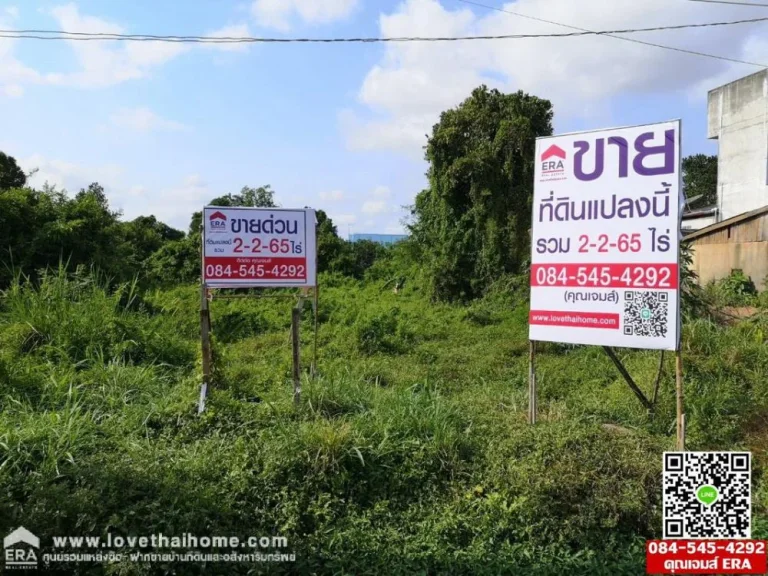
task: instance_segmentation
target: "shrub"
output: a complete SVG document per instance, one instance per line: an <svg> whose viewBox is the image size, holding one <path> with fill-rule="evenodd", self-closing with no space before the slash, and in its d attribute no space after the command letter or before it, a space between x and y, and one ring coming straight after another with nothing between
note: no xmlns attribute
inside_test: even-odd
<svg viewBox="0 0 768 576"><path fill-rule="evenodd" d="M757 290L751 278L744 274L743 270L737 269L732 271L730 275L716 282L710 290L714 293L715 298L718 303L725 306L744 306L756 303Z"/></svg>
<svg viewBox="0 0 768 576"><path fill-rule="evenodd" d="M369 355L378 353L393 354L400 354L407 350L408 346L413 341L413 334L402 317L400 308L393 308L385 312L361 313L355 324L355 333L358 349L363 353Z"/></svg>

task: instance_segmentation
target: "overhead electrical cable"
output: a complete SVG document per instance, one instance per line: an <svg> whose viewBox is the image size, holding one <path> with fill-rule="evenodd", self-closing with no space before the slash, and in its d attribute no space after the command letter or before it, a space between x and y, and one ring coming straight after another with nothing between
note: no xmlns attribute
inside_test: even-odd
<svg viewBox="0 0 768 576"><path fill-rule="evenodd" d="M501 10L520 16L542 21L576 30L576 32L545 34L522 34L425 37L417 36L393 37L304 38L279 38L258 37L162 35L73 32L58 30L27 29L23 30L0 30L0 38L19 39L86 41L117 41L222 44L260 43L374 43L397 42L439 42L516 39L559 38L603 35L612 37L616 34L623 34L727 26L754 23L768 21L768 17L731 21L676 25L615 30L595 31L521 15L509 11ZM460 0L465 2L492 8L467 0ZM626 40L649 44L638 40L621 38ZM749 63L758 66L763 64Z"/></svg>
<svg viewBox="0 0 768 576"><path fill-rule="evenodd" d="M614 35L620 33L628 33L625 31L618 31L596 32L583 28L521 13L485 4L471 0L457 0L461 2L535 21L545 23L586 33L591 33L616 39L639 44L693 55L764 68L768 67L767 64L742 60L734 58L682 48L631 38ZM763 21L764 17L745 21L738 21L739 23L758 22ZM648 29L643 29L635 31L655 31Z"/></svg>
<svg viewBox="0 0 768 576"><path fill-rule="evenodd" d="M768 4L763 3L741 2L730 0L689 0L687 1L697 2L719 4L734 5L752 7L768 7Z"/></svg>

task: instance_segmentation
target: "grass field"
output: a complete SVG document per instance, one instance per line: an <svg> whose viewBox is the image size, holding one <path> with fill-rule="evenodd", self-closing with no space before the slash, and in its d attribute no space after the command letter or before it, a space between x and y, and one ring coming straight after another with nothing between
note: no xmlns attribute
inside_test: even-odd
<svg viewBox="0 0 768 576"><path fill-rule="evenodd" d="M434 305L412 284L396 295L381 282L324 277L320 303L319 374L313 381L305 370L301 408L292 404L289 300L215 300L212 305L216 358L215 385L203 416L195 413L200 381L198 290L194 285L140 294L130 286L107 290L89 274L49 273L37 287L16 282L0 299L0 533L22 524L46 541L53 535L125 534L283 535L296 555L296 563L267 565L80 565L81 574L553 574L615 575L644 573L644 540L661 535L661 453L674 448L674 356L667 354L656 414L647 414L600 348L542 344L539 356L539 425L526 425L528 355L526 290L522 283L501 285L470 306ZM688 449L753 449L753 537L768 538L768 482L763 474L768 443L768 320L765 313L728 325L701 318L684 323L684 345ZM629 370L648 395L657 370L659 353L620 351ZM304 368L308 368L312 343L312 316L308 307L303 320Z"/></svg>

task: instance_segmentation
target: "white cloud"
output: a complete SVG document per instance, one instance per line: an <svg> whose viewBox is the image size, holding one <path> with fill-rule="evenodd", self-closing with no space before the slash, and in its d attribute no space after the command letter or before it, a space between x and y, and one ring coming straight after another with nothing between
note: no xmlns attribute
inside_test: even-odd
<svg viewBox="0 0 768 576"><path fill-rule="evenodd" d="M374 201L367 201L362 205L361 211L366 214L380 214L388 211L387 203L382 200L376 200Z"/></svg>
<svg viewBox="0 0 768 576"><path fill-rule="evenodd" d="M178 131L187 130L188 127L180 123L162 118L146 107L141 107L137 108L123 108L110 117L111 125L121 128L141 132L149 132L159 130Z"/></svg>
<svg viewBox="0 0 768 576"><path fill-rule="evenodd" d="M187 230L192 213L199 210L201 206L211 199L212 193L207 183L197 174L189 174L176 185L171 187L151 190L142 185L137 185L126 188L118 186L108 189L108 197L113 205L122 210L124 219L130 220L142 215L153 215L162 221L178 229Z"/></svg>
<svg viewBox="0 0 768 576"><path fill-rule="evenodd" d="M373 193L372 193L374 197L383 198L390 198L392 194L391 190L386 186L379 186L374 189Z"/></svg>
<svg viewBox="0 0 768 576"><path fill-rule="evenodd" d="M331 214L330 216L336 226L349 225L353 224L357 222L357 216L353 214Z"/></svg>
<svg viewBox="0 0 768 576"><path fill-rule="evenodd" d="M15 50L19 40L4 38L0 40L0 93L10 97L19 97L23 95L23 84L41 82L40 74L17 59L15 55ZM12 22L18 15L18 10L9 9L0 12L0 28L7 29L15 28Z"/></svg>
<svg viewBox="0 0 768 576"><path fill-rule="evenodd" d="M306 24L324 24L345 18L349 15L358 4L358 0L255 0L251 7L252 15L261 26L277 29L283 31L290 30L296 19Z"/></svg>
<svg viewBox="0 0 768 576"><path fill-rule="evenodd" d="M147 77L157 69L192 49L192 44L154 41L131 42L109 41L80 41L70 40L63 42L74 54L77 64L74 71L45 73L25 65L14 55L18 40L5 38L0 40L0 94L18 96L23 86L28 84L73 86L81 88L101 88L113 86L128 81ZM117 34L127 33L122 26L98 17L82 14L74 2L47 9L41 9L37 11L51 17L56 23L48 27L74 32ZM248 24L242 23L221 28L210 33L209 36L249 36ZM0 10L0 28L13 28L11 21L19 16L15 6ZM248 44L205 44L199 48L224 51L243 51L248 49Z"/></svg>
<svg viewBox="0 0 768 576"><path fill-rule="evenodd" d="M3 92L9 97L16 98L23 96L24 92L24 88L17 84L9 84L2 87Z"/></svg>
<svg viewBox="0 0 768 576"><path fill-rule="evenodd" d="M385 234L404 234L406 233L401 223L390 223L385 229Z"/></svg>
<svg viewBox="0 0 768 576"><path fill-rule="evenodd" d="M319 198L324 201L340 201L344 199L344 193L339 190L333 190L331 191L323 191L319 193Z"/></svg>
<svg viewBox="0 0 768 576"><path fill-rule="evenodd" d="M205 36L212 37L227 37L236 38L247 37L251 35L249 27L245 22L240 24L226 26L209 33ZM216 50L232 52L246 52L251 44L249 43L213 43L204 45L207 47Z"/></svg>
<svg viewBox="0 0 768 576"><path fill-rule="evenodd" d="M181 180L178 185L159 189L150 189L142 185L128 186L124 184L126 172L122 166L110 164L104 165L85 165L59 159L50 159L38 153L28 157L18 159L20 167L26 172L37 169L36 173L29 178L29 185L40 189L45 183L56 186L60 190L66 190L72 195L93 182L99 182L104 188L112 208L122 211L124 220L130 220L142 215L154 215L163 222L180 229L186 230L193 212L198 210L213 195L207 183L197 174L190 174Z"/></svg>
<svg viewBox="0 0 768 576"><path fill-rule="evenodd" d="M72 40L66 42L74 52L80 68L77 72L64 74L53 74L46 76L47 83L71 85L90 88L111 86L126 81L145 77L155 68L164 64L190 49L189 44L158 42L85 42ZM56 21L60 29L68 31L98 33L125 33L124 29L120 26L96 17L81 15L76 5L72 3L52 8L50 14Z"/></svg>
<svg viewBox="0 0 768 576"><path fill-rule="evenodd" d="M338 121L352 149L394 148L418 154L441 111L457 105L481 83L510 92L520 89L553 101L557 115L610 114L611 100L619 95L698 90L703 98L702 84L709 86L753 72L753 68L604 37L388 44L380 61L369 70L358 92L359 109L342 110ZM615 0L607 4L602 0L518 0L502 6L507 10L595 30L640 27L744 18L743 8L725 5L708 7L705 14L697 3L662 0ZM428 36L501 35L521 33L560 33L568 29L502 13L458 8L444 0L405 0L390 13L380 15L379 26L381 36ZM768 37L768 23L636 35L632 38L760 62L768 62L768 43L760 39Z"/></svg>
<svg viewBox="0 0 768 576"><path fill-rule="evenodd" d="M130 220L142 215L153 215L162 221L180 230L187 230L192 213L199 210L201 206L211 199L212 193L207 183L197 174L189 174L176 185L171 187L151 190L144 186L138 185L127 188L116 187L108 191L108 197L113 204L122 210L124 219Z"/></svg>
<svg viewBox="0 0 768 576"><path fill-rule="evenodd" d="M94 182L98 182L106 188L115 184L120 180L124 171L120 165L112 164L97 166L89 166L58 159L52 159L39 154L34 154L28 157L18 159L20 167L26 172L37 170L28 180L29 185L38 188L47 183L74 193Z"/></svg>

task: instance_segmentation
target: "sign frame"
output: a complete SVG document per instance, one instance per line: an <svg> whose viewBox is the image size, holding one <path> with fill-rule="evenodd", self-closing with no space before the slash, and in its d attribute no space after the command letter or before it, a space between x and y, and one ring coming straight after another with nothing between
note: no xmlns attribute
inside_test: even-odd
<svg viewBox="0 0 768 576"><path fill-rule="evenodd" d="M534 173L534 189L531 210L531 302L532 312L547 312L553 309L539 310L534 309L534 287L557 290L560 286L545 283L535 287L537 272L541 272L540 267L545 267L550 271L559 272L561 278L567 277L566 285L576 290L604 291L602 279L592 285L575 283L576 266L582 267L592 275L600 269L601 274L608 274L610 269L611 286L620 292L616 295L617 309L622 302L621 295L628 291L658 291L667 295L674 294L674 307L670 306L667 323L668 328L675 331L674 343L669 338L665 344L646 346L642 344L653 344L653 342L633 343L619 342L627 339L620 334L612 341L604 341L605 330L590 328L588 338L586 333L574 334L574 330L585 330L575 325L551 324L559 329L564 328L569 331L569 339L543 338L541 333L549 332L546 326L537 324L535 329L529 317L529 339L533 340L588 345L614 345L631 348L675 351L680 348L681 336L680 289L681 276L680 257L680 245L683 238L680 230L684 198L682 190L682 122L679 118L658 122L571 132L536 138L536 169ZM674 260L661 258L650 262L641 262L636 259L631 259L628 250L621 254L616 249L612 255L616 263L597 257L591 249L587 248L588 254L577 261L570 259L568 253L561 263L547 258L548 254L541 255L536 253L536 215L542 190L547 186L541 183L542 175L539 169L539 153L544 152L544 146L540 143L553 140L553 146L559 149L557 139L600 134L606 137L621 136L620 131L632 131L639 132L644 128L655 128L657 131L666 125L676 131L673 173L659 174L659 179L667 180L668 187L678 192L667 197L668 205L677 216L674 226L669 225L668 239L675 242L677 246ZM648 179L654 175L633 174L631 167L633 154L626 150L622 160L630 177L625 174L613 180L618 180L613 186L616 195L620 193L618 186L628 181L630 189L639 187L642 181L637 178ZM592 310L587 302L587 310L582 311L567 310L553 311L554 313L583 315L593 322L609 320L598 317L611 316L616 330L620 329L622 322L621 314L602 314ZM639 285L634 280L628 283L619 281L619 275L631 273L635 275L638 271L649 279L653 276L654 282L644 282L642 278ZM576 190L580 193L597 187L592 183L597 177L574 180ZM658 287L664 272L670 273L674 265L674 289ZM606 143L604 154L605 161L603 167L604 173L617 167L618 162L608 162L610 145ZM550 195L553 199L555 194L574 197L573 187L569 186L566 190L556 190L554 185ZM581 218L582 233L590 224L599 225L600 219ZM579 230L579 224L567 218L561 226ZM545 228L551 231L555 226L554 219L550 219ZM610 190L612 182L604 183L598 187L604 190ZM657 139L648 144L650 150L657 146ZM576 241L578 232L574 231L571 240ZM646 248L640 253L650 255L646 242ZM626 143L626 139L620 138L625 141L627 148L632 148L632 142ZM611 223L615 229L619 220L614 220ZM610 246L616 248L616 236ZM593 197L586 203L597 202ZM592 157L596 154L593 143ZM616 204L614 204L614 215L616 210ZM573 178L572 170L569 177ZM567 235L558 231L557 234ZM639 155L640 150L635 149ZM637 337L632 338L638 342ZM658 286L653 284L659 282Z"/></svg>
<svg viewBox="0 0 768 576"><path fill-rule="evenodd" d="M283 288L287 287L314 288L317 284L317 233L316 210L309 208L298 209L253 207L233 207L210 205L205 205L202 211L202 243L201 266L201 281L209 288ZM282 280L266 279L262 281L256 281L251 279L237 280L216 280L212 281L206 277L206 258L217 258L206 254L208 237L208 226L205 218L209 211L227 212L234 211L241 211L253 213L303 213L303 250L306 269L306 280ZM279 262L280 256L264 256L264 258L273 258ZM232 258L231 254L225 257Z"/></svg>

